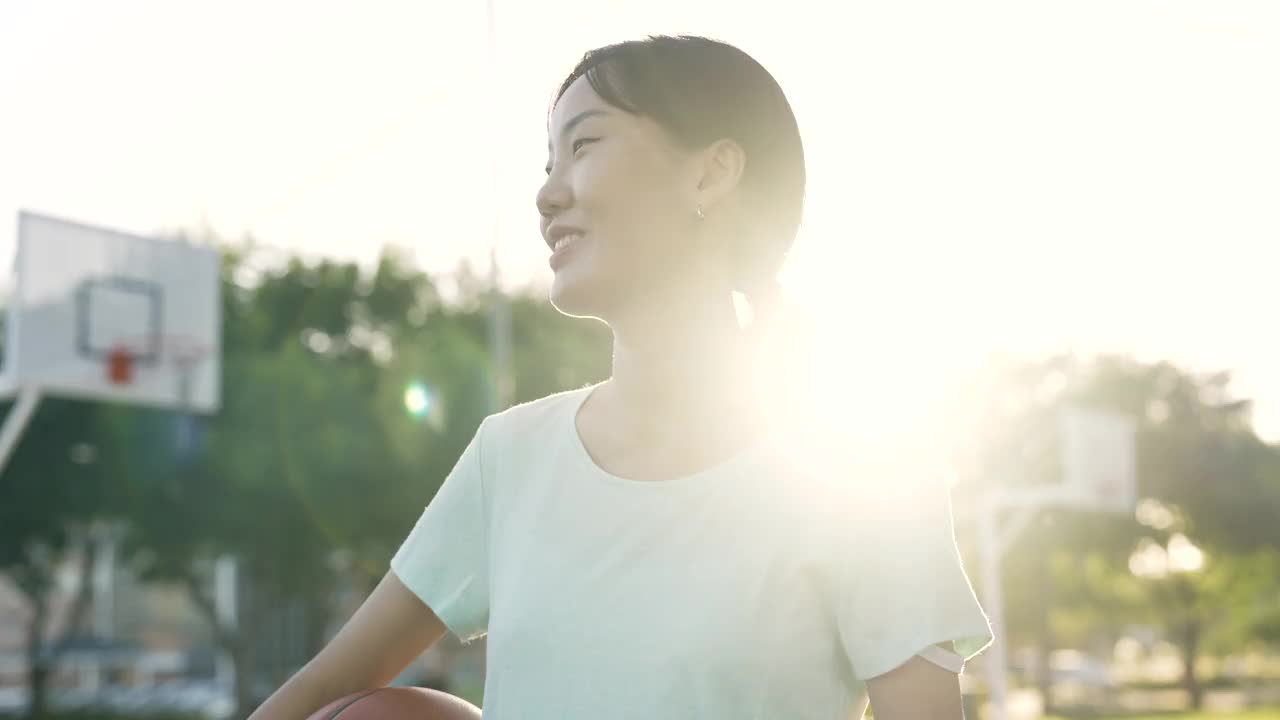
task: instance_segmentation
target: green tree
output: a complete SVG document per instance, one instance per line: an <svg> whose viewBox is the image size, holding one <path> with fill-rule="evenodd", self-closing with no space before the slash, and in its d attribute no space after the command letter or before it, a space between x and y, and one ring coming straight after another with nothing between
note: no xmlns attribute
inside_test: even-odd
<svg viewBox="0 0 1280 720"><path fill-rule="evenodd" d="M484 349L473 341L463 319L439 305L431 281L389 252L372 273L362 274L354 265L293 259L279 269L244 273L252 248L229 251L224 276L223 408L205 423L204 442L196 453L178 459L165 452L154 425L165 420L156 414L134 414L129 457L144 459L132 468L133 538L148 579L180 581L209 621L215 640L233 657L241 715L255 702L255 677L277 685L294 666L264 657L262 644L280 607L300 608L306 623L304 655L318 652L330 621L336 554L356 558L362 581L371 585L484 416L488 365ZM237 627L220 626L204 569L224 554L236 557L247 591L240 594ZM429 424L405 411L404 389L410 381L426 382L437 395L437 413Z"/></svg>
<svg viewBox="0 0 1280 720"><path fill-rule="evenodd" d="M967 446L977 450L967 459L970 475L958 491L972 498L995 485L1060 481L1057 417L1063 406L1080 405L1118 412L1138 421L1138 495L1182 507L1187 530L1216 560L1211 572L1179 578L1177 584L1207 583L1200 595L1226 602L1211 586L1232 566L1235 555L1277 545L1279 531L1271 520L1280 510L1280 483L1275 450L1258 441L1249 424L1249 402L1231 397L1229 373L1192 374L1167 363L1143 364L1124 357L1104 357L1088 363L1066 355L994 369L975 379L966 402L974 421ZM1130 554L1147 531L1134 518L1075 512L1046 511L1012 550L1006 567L1009 630L1013 638L1036 643L1041 669L1047 669L1047 655L1064 632L1072 632L1080 642L1082 631L1113 638L1123 622L1153 620L1141 610L1147 594L1134 586L1128 563ZM1197 654L1203 649L1202 634L1216 617L1202 621L1162 623L1183 649L1187 670L1184 682L1194 701L1200 696L1193 670ZM1248 605L1256 588L1232 582L1233 599ZM1051 700L1047 671L1037 679L1046 698ZM1162 617L1169 619L1176 614L1167 602Z"/></svg>
<svg viewBox="0 0 1280 720"><path fill-rule="evenodd" d="M103 421L111 409L82 402L46 397L38 409L0 478L0 568L21 592L32 613L27 629L28 684L31 698L29 718L45 717L48 679L65 647L83 635L83 622L91 597L89 578L95 552L94 536L115 513L112 466L116 460L109 425ZM59 614L57 576L67 566L74 568L78 579L69 606Z"/></svg>

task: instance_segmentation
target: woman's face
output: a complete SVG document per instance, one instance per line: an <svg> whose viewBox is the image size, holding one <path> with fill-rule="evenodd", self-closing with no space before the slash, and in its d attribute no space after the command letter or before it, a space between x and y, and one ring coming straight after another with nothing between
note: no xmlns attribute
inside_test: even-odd
<svg viewBox="0 0 1280 720"><path fill-rule="evenodd" d="M699 276L706 282L703 264L710 261L697 242L699 172L694 154L680 150L655 121L624 112L602 101L584 76L580 78L561 97L550 116L548 175L535 200L541 216L541 231L550 249L568 231L568 245L553 254L550 260L554 274L550 301L564 314L608 318L640 303L647 304Z"/></svg>

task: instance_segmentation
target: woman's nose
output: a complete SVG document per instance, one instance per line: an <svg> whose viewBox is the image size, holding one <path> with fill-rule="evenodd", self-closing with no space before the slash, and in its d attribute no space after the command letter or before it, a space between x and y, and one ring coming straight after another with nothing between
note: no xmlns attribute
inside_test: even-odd
<svg viewBox="0 0 1280 720"><path fill-rule="evenodd" d="M535 202L539 213L545 218L550 218L568 206L570 202L570 196L567 186L558 178L554 170L547 178L536 195Z"/></svg>

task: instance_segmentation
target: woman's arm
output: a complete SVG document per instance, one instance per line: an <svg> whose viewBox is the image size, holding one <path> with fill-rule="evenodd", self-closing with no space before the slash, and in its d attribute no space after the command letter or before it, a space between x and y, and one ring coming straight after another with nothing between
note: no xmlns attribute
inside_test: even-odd
<svg viewBox="0 0 1280 720"><path fill-rule="evenodd" d="M958 674L916 655L895 669L866 681L871 706L877 720L963 720L963 707Z"/></svg>
<svg viewBox="0 0 1280 720"><path fill-rule="evenodd" d="M394 573L389 571L353 616L321 652L274 693L250 716L249 720L304 720L312 713L333 700L361 690L381 687L392 681L404 668L445 634L447 628L431 609L401 583Z"/></svg>

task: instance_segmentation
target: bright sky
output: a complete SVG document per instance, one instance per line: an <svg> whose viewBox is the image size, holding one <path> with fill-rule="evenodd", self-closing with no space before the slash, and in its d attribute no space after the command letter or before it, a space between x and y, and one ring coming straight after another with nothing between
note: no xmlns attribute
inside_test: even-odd
<svg viewBox="0 0 1280 720"><path fill-rule="evenodd" d="M921 378L926 358L957 368L987 353L1116 350L1238 373L1240 392L1258 399L1258 426L1264 437L1280 440L1280 347L1274 330L1275 249L1280 238L1280 3L1081 0L1075 2L857 3L797 0L784 4L702 0L495 2L498 81L485 81L486 16L484 2L84 2L9 0L0 9L0 219L0 252L11 250L18 207L141 233L207 223L219 232L313 253L371 260L387 242L407 246L430 271L448 271L463 255L483 264L495 237L507 280L520 284L551 279L533 202L545 161L545 113L548 96L584 49L649 33L697 32L734 42L753 54L777 76L799 117L810 169L808 216L785 280L797 298L844 318L849 359Z"/></svg>

